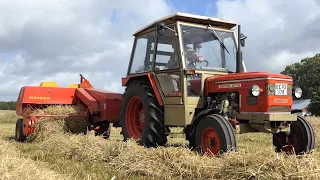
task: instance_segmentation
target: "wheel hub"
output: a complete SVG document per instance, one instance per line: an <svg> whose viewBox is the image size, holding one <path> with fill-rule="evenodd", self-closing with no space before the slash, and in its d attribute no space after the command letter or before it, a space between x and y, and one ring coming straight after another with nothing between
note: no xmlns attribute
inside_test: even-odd
<svg viewBox="0 0 320 180"><path fill-rule="evenodd" d="M219 138L217 133L214 129L210 128L207 128L203 131L202 136L202 146L203 152L207 153L206 152L215 154L219 152L220 150L220 143Z"/></svg>
<svg viewBox="0 0 320 180"><path fill-rule="evenodd" d="M133 96L128 103L126 111L126 126L128 131L128 135L131 137L136 139L140 137L142 133L144 126L145 117L144 114L144 108L143 104L141 100L138 96Z"/></svg>
<svg viewBox="0 0 320 180"><path fill-rule="evenodd" d="M210 138L210 148L214 148L217 143L216 142L214 138Z"/></svg>
<svg viewBox="0 0 320 180"><path fill-rule="evenodd" d="M138 117L139 125L140 130L143 131L145 118L144 111L144 109L142 109L139 113Z"/></svg>

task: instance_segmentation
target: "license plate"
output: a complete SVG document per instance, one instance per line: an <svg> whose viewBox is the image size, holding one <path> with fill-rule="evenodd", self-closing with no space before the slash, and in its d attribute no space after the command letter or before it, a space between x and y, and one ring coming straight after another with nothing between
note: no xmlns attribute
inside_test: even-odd
<svg viewBox="0 0 320 180"><path fill-rule="evenodd" d="M275 84L275 95L282 96L286 96L287 94L287 84Z"/></svg>

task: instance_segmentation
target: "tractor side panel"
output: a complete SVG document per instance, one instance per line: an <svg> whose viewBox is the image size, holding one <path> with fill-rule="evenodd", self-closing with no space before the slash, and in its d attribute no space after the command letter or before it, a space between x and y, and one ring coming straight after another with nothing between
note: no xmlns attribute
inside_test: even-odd
<svg viewBox="0 0 320 180"><path fill-rule="evenodd" d="M185 126L186 123L185 120L186 109L185 108L183 105L166 105L164 108L164 124L167 126Z"/></svg>

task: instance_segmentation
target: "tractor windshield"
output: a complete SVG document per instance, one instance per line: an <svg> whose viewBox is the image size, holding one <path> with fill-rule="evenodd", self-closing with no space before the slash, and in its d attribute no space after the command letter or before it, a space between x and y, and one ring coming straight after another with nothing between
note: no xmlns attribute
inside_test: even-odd
<svg viewBox="0 0 320 180"><path fill-rule="evenodd" d="M234 72L236 71L236 44L234 34L233 32L224 31L220 30L214 30L210 27L206 28L196 27L185 25L181 25L182 39L184 46L182 49L184 53L185 61L187 69L194 69L211 71Z"/></svg>

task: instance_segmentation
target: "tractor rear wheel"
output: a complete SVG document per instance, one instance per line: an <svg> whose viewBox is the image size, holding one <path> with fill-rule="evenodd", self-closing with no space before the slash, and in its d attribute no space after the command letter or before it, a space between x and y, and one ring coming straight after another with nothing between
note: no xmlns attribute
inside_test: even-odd
<svg viewBox="0 0 320 180"><path fill-rule="evenodd" d="M217 114L213 114L207 116L200 120L200 121L196 128L195 137L195 142L196 148L201 154L214 155L222 154L228 151L237 151L237 145L236 136L234 132L233 128L229 121L228 121L223 117Z"/></svg>
<svg viewBox="0 0 320 180"><path fill-rule="evenodd" d="M275 147L275 151L277 152L281 152L281 151L287 154L292 154L294 153L298 155L301 154L306 153L310 153L314 149L315 143L315 134L313 128L309 122L302 117L298 115L297 121L293 122L290 127L290 134L286 137L285 133L281 132L279 133L273 134L273 144Z"/></svg>
<svg viewBox="0 0 320 180"><path fill-rule="evenodd" d="M19 142L21 142L25 141L26 138L23 133L23 119L19 119L16 121L15 134L15 140Z"/></svg>
<svg viewBox="0 0 320 180"><path fill-rule="evenodd" d="M138 140L139 143L147 147L152 147L161 146L167 143L167 135L165 134L165 130L163 110L160 106L158 102L151 86L148 82L140 81L134 81L129 84L123 97L121 108L121 119L120 124L122 128L122 134L125 141L131 138Z"/></svg>

